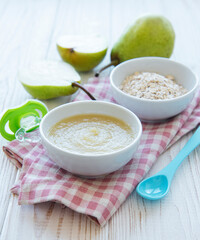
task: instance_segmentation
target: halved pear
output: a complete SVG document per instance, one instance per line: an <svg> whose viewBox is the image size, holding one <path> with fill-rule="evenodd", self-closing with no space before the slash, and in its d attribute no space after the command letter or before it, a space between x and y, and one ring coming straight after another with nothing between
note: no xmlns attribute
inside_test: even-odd
<svg viewBox="0 0 200 240"><path fill-rule="evenodd" d="M77 88L72 87L72 82L80 82L81 79L80 76L71 65L60 61L40 61L33 64L27 68L21 69L18 74L19 81L21 82L23 86L34 98L43 99L49 99L58 97L63 96L70 95L77 91Z"/></svg>
<svg viewBox="0 0 200 240"><path fill-rule="evenodd" d="M57 42L57 48L60 55L63 60L63 61L67 62L73 66L77 71L89 71L99 64L102 61L106 54L107 50L107 45L106 41L102 36L98 35L66 35L60 37Z"/></svg>

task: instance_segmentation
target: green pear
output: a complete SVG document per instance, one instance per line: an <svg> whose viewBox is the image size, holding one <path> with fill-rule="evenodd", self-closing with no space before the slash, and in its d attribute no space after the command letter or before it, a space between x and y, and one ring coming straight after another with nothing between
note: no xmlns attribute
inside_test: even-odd
<svg viewBox="0 0 200 240"><path fill-rule="evenodd" d="M41 99L49 99L58 97L63 96L70 95L76 92L78 88L72 86L72 82L80 82L80 76L71 65L60 61L42 61L31 64L33 65L26 68L19 70L18 77L19 80L28 93L30 93L34 98Z"/></svg>
<svg viewBox="0 0 200 240"><path fill-rule="evenodd" d="M162 16L156 15L146 15L136 20L133 24L129 26L114 45L111 51L111 63L107 66L116 65L120 63L127 60L140 57L153 56L164 57L169 58L173 52L175 37L175 33L173 28L171 24L168 19ZM107 67L105 67L95 75L98 76L101 71Z"/></svg>
<svg viewBox="0 0 200 240"><path fill-rule="evenodd" d="M76 70L81 72L84 71L89 71L95 67L102 61L106 54L107 50L107 44L104 38L98 35L66 35L60 37L57 42L57 48L60 55L63 60L64 61L72 65Z"/></svg>

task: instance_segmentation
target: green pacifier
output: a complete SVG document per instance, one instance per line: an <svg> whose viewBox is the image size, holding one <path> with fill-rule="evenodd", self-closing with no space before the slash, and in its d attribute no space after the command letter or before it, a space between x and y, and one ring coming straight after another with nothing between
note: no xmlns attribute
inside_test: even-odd
<svg viewBox="0 0 200 240"><path fill-rule="evenodd" d="M39 127L40 122L42 118L48 111L47 107L41 102L36 100L28 100L26 103L16 108L10 109L5 112L1 118L0 123L0 132L2 136L6 139L10 141L16 139L20 141L24 141L26 139L25 134ZM30 139L30 141L34 141L34 139Z"/></svg>

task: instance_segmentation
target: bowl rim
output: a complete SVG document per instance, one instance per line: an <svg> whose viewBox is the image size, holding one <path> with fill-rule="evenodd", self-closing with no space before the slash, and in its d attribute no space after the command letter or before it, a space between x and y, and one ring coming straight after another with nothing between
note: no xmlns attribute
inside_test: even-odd
<svg viewBox="0 0 200 240"><path fill-rule="evenodd" d="M183 99L184 98L189 95L197 89L200 84L199 81L199 79L196 73L195 73L187 66L181 63L167 58L161 57L139 57L141 58L136 58L125 61L119 64L111 71L110 78L110 82L112 87L120 94L131 99L139 101L146 103L159 103L172 102ZM168 99L158 99L156 100L152 99L140 98L136 97L124 92L118 88L114 82L113 77L114 73L118 70L118 68L131 62L145 61L145 60L149 61L153 60L157 60L162 62L171 62L172 64L176 64L180 66L189 70L191 74L193 74L194 75L195 83L192 89L188 91L184 94L180 96L174 98Z"/></svg>
<svg viewBox="0 0 200 240"><path fill-rule="evenodd" d="M142 133L142 124L138 117L132 112L126 108L120 105L113 103L105 101L98 101L86 100L82 100L84 101L80 101L68 103L62 105L55 108L50 111L43 117L39 127L39 131L42 139L46 141L51 147L62 152L62 153L66 153L73 156L82 157L94 157L92 158L104 157L114 155L120 153L122 153L127 150L131 148L140 140ZM42 128L45 121L50 114L55 114L53 113L59 110L59 109L64 108L68 106L72 106L75 104L89 104L87 103L92 104L106 104L120 109L127 112L132 115L135 120L135 121L137 124L138 129L136 137L133 140L130 144L123 148L119 150L107 153L99 154L84 154L78 153L60 148L56 145L54 144L50 141L49 140L44 133ZM110 116L112 115L106 114L104 114ZM76 115L78 114L73 114Z"/></svg>

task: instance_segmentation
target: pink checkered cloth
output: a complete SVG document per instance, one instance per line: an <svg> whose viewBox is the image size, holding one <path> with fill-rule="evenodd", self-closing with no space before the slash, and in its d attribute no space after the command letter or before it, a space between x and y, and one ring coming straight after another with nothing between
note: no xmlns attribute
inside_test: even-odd
<svg viewBox="0 0 200 240"><path fill-rule="evenodd" d="M21 143L16 140L9 143L4 147L4 151L10 158L16 166L22 167L19 179L11 190L14 193L19 195L19 204L32 204L49 201L54 201L59 202L72 209L80 213L86 214L102 226L106 223L126 199L149 170L160 154L181 137L196 127L200 121L200 92L198 92L188 108L184 112L167 122L158 124L143 124L143 132L141 142L138 150L131 161L119 170L104 177L94 180L79 178L60 168L49 158L41 143ZM114 102L110 94L109 79L96 79L91 79L85 86L97 99L110 101ZM80 92L75 101L89 99L85 93Z"/></svg>

